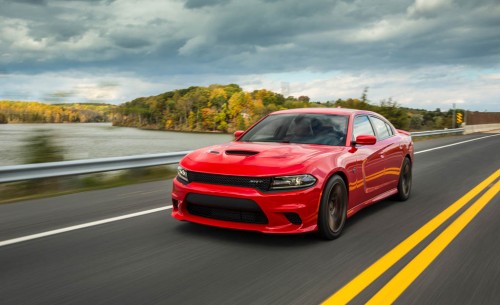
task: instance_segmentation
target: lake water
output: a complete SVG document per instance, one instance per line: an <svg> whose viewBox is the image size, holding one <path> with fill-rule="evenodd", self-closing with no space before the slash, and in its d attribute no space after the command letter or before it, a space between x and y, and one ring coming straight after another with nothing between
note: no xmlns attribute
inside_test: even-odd
<svg viewBox="0 0 500 305"><path fill-rule="evenodd" d="M0 124L0 166L22 164L23 149L29 137L38 129L45 129L54 135L57 144L63 149L65 160L71 160L134 155L160 153L191 150L205 146L227 142L233 139L232 135L224 134L193 133L145 130L123 127L114 127L109 123L87 123L83 124Z"/></svg>

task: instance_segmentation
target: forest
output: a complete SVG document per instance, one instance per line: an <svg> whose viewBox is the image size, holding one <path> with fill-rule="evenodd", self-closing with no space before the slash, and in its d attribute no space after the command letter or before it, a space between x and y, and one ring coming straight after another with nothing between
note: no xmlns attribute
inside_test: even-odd
<svg viewBox="0 0 500 305"><path fill-rule="evenodd" d="M32 102L0 101L0 123L59 123L112 122L114 126L122 126L161 130L208 132L231 132L248 128L256 121L270 112L286 109L309 107L339 107L369 110L382 114L398 128L412 131L451 128L453 115L451 110L442 113L439 108L433 111L401 107L395 100L387 99L374 103L368 99L368 87L364 90L359 98L339 99L334 101L320 102L311 101L307 96L284 96L278 93L263 89L246 92L237 84L220 85L214 84L207 87L197 86L166 92L155 96L141 97L119 105L99 104L48 104Z"/></svg>
<svg viewBox="0 0 500 305"><path fill-rule="evenodd" d="M395 127L407 130L423 130L451 128L452 111L442 112L438 109L431 111L401 107L397 102L391 99L383 100L376 105L367 99L368 88L364 90L360 98L338 99L336 101L314 102L307 96L289 97L264 89L246 92L237 84L221 85L214 84L207 87L195 86L183 89L166 92L155 96L136 98L117 107L116 112L113 116L113 125L163 130L192 131L219 132L229 132L245 129L266 114L278 110L307 107L338 107L370 110L382 114L392 122Z"/></svg>
<svg viewBox="0 0 500 305"><path fill-rule="evenodd" d="M72 123L103 122L111 122L114 109L118 106L106 104L48 104L37 102L3 101L0 101L0 123Z"/></svg>

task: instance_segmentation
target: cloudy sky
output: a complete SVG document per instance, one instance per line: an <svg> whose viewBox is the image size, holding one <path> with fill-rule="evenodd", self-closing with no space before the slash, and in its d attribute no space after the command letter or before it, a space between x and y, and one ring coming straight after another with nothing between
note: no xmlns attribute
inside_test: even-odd
<svg viewBox="0 0 500 305"><path fill-rule="evenodd" d="M364 87L369 87L368 98L374 103L391 98L406 106L429 109L449 109L454 102L458 107L474 110L500 111L500 0L334 0L316 1L294 0L85 0L20 0L14 1L0 0L0 99L39 100L50 102L103 102L120 103L141 96L154 95L174 89L198 85L237 83L247 90L264 88L279 92L285 87L293 96L308 95L315 102L361 96Z"/></svg>

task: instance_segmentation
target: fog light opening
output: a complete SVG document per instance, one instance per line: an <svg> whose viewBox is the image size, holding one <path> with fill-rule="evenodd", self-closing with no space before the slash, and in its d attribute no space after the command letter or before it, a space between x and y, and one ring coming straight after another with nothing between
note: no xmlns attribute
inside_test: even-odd
<svg viewBox="0 0 500 305"><path fill-rule="evenodd" d="M300 217L297 213L287 212L288 213L284 213L285 217L287 218L289 222L293 224L298 225L302 224L302 221Z"/></svg>

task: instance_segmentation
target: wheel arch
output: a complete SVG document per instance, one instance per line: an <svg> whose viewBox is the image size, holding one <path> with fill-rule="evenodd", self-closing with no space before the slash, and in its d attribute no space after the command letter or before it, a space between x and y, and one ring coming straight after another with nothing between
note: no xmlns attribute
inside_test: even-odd
<svg viewBox="0 0 500 305"><path fill-rule="evenodd" d="M347 219L347 214L349 202L349 183L348 176L343 168L338 168L331 171L325 178L320 197L318 202L317 217L317 229L320 234L325 238L329 240L338 238L340 235ZM345 187L345 196L347 196L345 203L342 222L336 232L329 233L325 233L327 229L325 229L325 221L324 210L321 210L325 194L328 192L327 187L330 182L334 176L338 176L343 182Z"/></svg>
<svg viewBox="0 0 500 305"><path fill-rule="evenodd" d="M410 153L408 151L405 156L405 158L408 158L409 159L411 164L413 165L413 159Z"/></svg>
<svg viewBox="0 0 500 305"><path fill-rule="evenodd" d="M325 187L327 182L335 175L339 175L343 180L345 184L348 191L349 180L348 177L346 170L342 168L336 168L329 173L325 180Z"/></svg>
<svg viewBox="0 0 500 305"><path fill-rule="evenodd" d="M349 190L349 182L347 174L344 169L340 168L338 168L333 170L326 176L324 184L322 188L321 195L318 202L317 209L319 212L319 208L323 194L325 190L325 188L329 180L335 175L337 175L343 180L346 187L347 195L347 197L348 201L350 197Z"/></svg>

